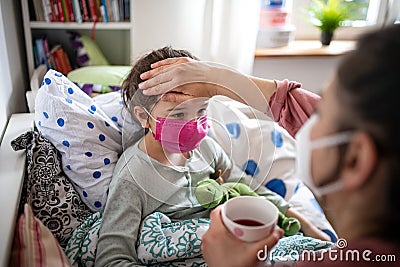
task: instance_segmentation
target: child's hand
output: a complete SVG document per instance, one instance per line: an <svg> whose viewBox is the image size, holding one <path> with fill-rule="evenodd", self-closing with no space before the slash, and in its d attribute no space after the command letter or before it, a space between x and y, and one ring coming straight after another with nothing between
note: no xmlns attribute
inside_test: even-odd
<svg viewBox="0 0 400 267"><path fill-rule="evenodd" d="M288 208L285 215L288 217L292 217L296 218L300 221L301 227L301 229L305 236L307 236L315 238L326 241L331 241L330 236L325 233L319 229L315 226L307 219L301 214L297 211L292 208Z"/></svg>
<svg viewBox="0 0 400 267"><path fill-rule="evenodd" d="M305 236L307 236L315 238L326 241L331 241L330 237L325 233L310 223L306 224L302 224L301 229Z"/></svg>

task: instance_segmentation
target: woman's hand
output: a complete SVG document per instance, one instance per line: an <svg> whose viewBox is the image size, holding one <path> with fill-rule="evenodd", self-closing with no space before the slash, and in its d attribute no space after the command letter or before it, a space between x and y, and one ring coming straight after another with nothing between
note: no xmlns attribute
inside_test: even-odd
<svg viewBox="0 0 400 267"><path fill-rule="evenodd" d="M217 94L217 90L212 73L215 69L210 64L183 57L162 60L151 65L153 69L141 74L141 80L147 80L139 84L139 88L144 90L144 95L160 95L171 91L180 93L182 98L186 95L193 97L211 97Z"/></svg>
<svg viewBox="0 0 400 267"><path fill-rule="evenodd" d="M227 228L224 225L221 218L221 206L219 206L210 214L211 224L209 229L202 238L202 251L204 259L209 267L239 267L256 266L259 262L258 257L264 257L265 250L270 251L273 247L283 235L283 231L280 229L275 230L271 235L264 239L253 243L248 243L240 240L231 234Z"/></svg>

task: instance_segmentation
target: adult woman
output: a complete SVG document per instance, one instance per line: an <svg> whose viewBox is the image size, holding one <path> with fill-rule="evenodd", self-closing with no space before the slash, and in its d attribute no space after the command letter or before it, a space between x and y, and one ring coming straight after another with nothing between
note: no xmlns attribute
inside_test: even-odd
<svg viewBox="0 0 400 267"><path fill-rule="evenodd" d="M333 80L325 91L322 99L318 106L317 115L313 116L299 132L297 136L299 157L298 166L303 178L311 178L307 183L315 193L323 196L322 200L327 214L340 237L345 239L349 244L344 249L351 252L358 251L359 260L354 262L355 258L336 257L336 261L327 253L322 260L330 266L353 265L357 263L361 266L383 259L382 255L395 260L400 260L400 229L397 225L400 215L396 212L400 207L400 199L398 191L400 187L400 111L397 107L400 94L398 83L398 73L400 73L400 25L396 25L365 35L360 39L356 50L348 55L340 64ZM224 227L220 218L220 210L216 209L212 214L212 224L209 231L203 238L203 254L209 266L253 266L257 261L254 251L227 251L225 247L238 241L231 237ZM304 266L321 266L322 262L302 262ZM385 262L384 266L395 266L397 262ZM366 248L371 252L365 257ZM214 88L216 93L222 92ZM240 244L234 244L238 249Z"/></svg>

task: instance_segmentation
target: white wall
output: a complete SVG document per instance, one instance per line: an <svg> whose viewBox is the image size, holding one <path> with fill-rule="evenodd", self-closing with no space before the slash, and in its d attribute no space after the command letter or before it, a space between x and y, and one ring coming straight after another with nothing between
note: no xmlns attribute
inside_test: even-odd
<svg viewBox="0 0 400 267"><path fill-rule="evenodd" d="M253 75L264 78L281 80L284 79L294 80L302 83L303 88L319 94L333 75L341 57L339 56L330 56L328 57L279 57L257 58L255 60L253 70Z"/></svg>
<svg viewBox="0 0 400 267"><path fill-rule="evenodd" d="M21 112L26 112L27 110L25 95L25 89L28 82L24 50L24 43L21 19L20 1L6 0L1 0L0 3L0 140L3 135L4 129L11 114Z"/></svg>

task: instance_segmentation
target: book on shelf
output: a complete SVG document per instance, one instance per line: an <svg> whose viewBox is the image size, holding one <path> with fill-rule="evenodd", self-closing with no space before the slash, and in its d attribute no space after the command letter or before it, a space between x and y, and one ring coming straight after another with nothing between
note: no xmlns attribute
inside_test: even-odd
<svg viewBox="0 0 400 267"><path fill-rule="evenodd" d="M72 0L62 0L66 3L65 4L66 15L68 19L68 22L75 22L74 10L73 9Z"/></svg>
<svg viewBox="0 0 400 267"><path fill-rule="evenodd" d="M50 52L52 62L53 62L54 69L60 72L65 75L69 73L72 69L67 55L63 49L61 45L55 45Z"/></svg>
<svg viewBox="0 0 400 267"><path fill-rule="evenodd" d="M36 41L35 42L34 46L36 47L37 55L36 57L38 61L38 65L42 64L46 64L47 60L44 45L44 38L38 38L34 40Z"/></svg>
<svg viewBox="0 0 400 267"><path fill-rule="evenodd" d="M83 16L83 20L84 22L88 22L90 21L89 16L89 12L88 5L86 0L80 0L80 3Z"/></svg>
<svg viewBox="0 0 400 267"><path fill-rule="evenodd" d="M50 0L51 9L52 11L51 22L58 22L59 20L59 15L57 3L57 0Z"/></svg>
<svg viewBox="0 0 400 267"><path fill-rule="evenodd" d="M100 8L100 12L102 17L102 21L107 23L108 21L109 23L109 17L107 5L107 1L105 0L101 0Z"/></svg>
<svg viewBox="0 0 400 267"><path fill-rule="evenodd" d="M63 7L62 0L55 0L57 4L57 6L59 17L58 17L60 22L64 22L66 21L64 13L64 9Z"/></svg>
<svg viewBox="0 0 400 267"><path fill-rule="evenodd" d="M75 19L75 20L77 23L81 23L83 22L81 9L80 5L79 0L72 0L73 11Z"/></svg>
<svg viewBox="0 0 400 267"><path fill-rule="evenodd" d="M113 13L114 16L113 19L116 23L117 22L121 21L121 16L120 11L119 4L118 0L111 0Z"/></svg>
<svg viewBox="0 0 400 267"><path fill-rule="evenodd" d="M45 21L43 5L42 0L33 0L33 5L35 10L35 14L36 20L41 21Z"/></svg>
<svg viewBox="0 0 400 267"><path fill-rule="evenodd" d="M46 64L47 68L52 68L64 74L69 73L72 69L69 59L62 46L58 44L49 49L48 39L45 36L34 39L33 51L34 55L35 68L42 64Z"/></svg>
<svg viewBox="0 0 400 267"><path fill-rule="evenodd" d="M51 7L50 0L42 0L43 9L44 13L44 18L46 22L49 22L53 20L52 8Z"/></svg>
<svg viewBox="0 0 400 267"><path fill-rule="evenodd" d="M30 19L33 21L60 22L75 22L79 23L86 22L111 22L130 21L130 0L29 0L29 5Z"/></svg>
<svg viewBox="0 0 400 267"><path fill-rule="evenodd" d="M48 42L46 37L44 36L45 37L36 38L34 41L33 50L35 67L39 66L39 65L43 64L47 65L48 69L52 67Z"/></svg>
<svg viewBox="0 0 400 267"><path fill-rule="evenodd" d="M109 22L113 22L114 21L113 17L114 19L114 15L113 13L111 0L107 0L105 1L107 5L108 14L108 18Z"/></svg>
<svg viewBox="0 0 400 267"><path fill-rule="evenodd" d="M99 18L99 15L96 1L94 0L88 0L90 13L92 23L93 22L98 22Z"/></svg>
<svg viewBox="0 0 400 267"><path fill-rule="evenodd" d="M124 0L124 20L130 20L130 1L128 0Z"/></svg>

